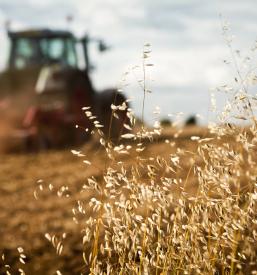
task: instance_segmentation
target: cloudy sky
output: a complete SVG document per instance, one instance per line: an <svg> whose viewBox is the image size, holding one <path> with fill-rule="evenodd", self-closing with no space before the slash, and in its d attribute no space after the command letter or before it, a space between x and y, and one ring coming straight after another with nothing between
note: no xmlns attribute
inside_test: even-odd
<svg viewBox="0 0 257 275"><path fill-rule="evenodd" d="M233 71L222 60L230 58L229 51L222 35L222 31L220 15L229 22L234 36L234 47L239 49L246 54L256 39L257 13L257 0L215 0L211 1L201 0L80 0L0 0L0 37L1 41L0 62L0 69L4 68L8 45L4 30L5 20L10 20L13 29L20 29L30 27L52 27L62 29L68 27L65 18L68 14L74 15L74 20L69 27L79 36L86 32L95 37L103 38L111 47L110 52L100 55L95 53L93 56L96 69L92 76L96 88L100 89L111 86L117 86L122 78L123 73L127 71L129 67L142 63L142 48L145 42L152 44L152 56L151 61L155 65L148 74L154 81L148 83L153 91L147 98L146 111L149 116L155 105L161 107L163 117L169 113L183 111L186 115L200 113L207 118L209 114L210 89L222 84L233 76ZM134 106L137 112L140 108L142 100L142 92L136 88L136 77L128 77L126 81L129 86L125 89L128 96L134 97Z"/></svg>

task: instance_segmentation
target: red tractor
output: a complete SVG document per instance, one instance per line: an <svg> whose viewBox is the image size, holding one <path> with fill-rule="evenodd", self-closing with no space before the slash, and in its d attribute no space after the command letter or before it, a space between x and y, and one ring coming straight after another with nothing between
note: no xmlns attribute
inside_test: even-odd
<svg viewBox="0 0 257 275"><path fill-rule="evenodd" d="M54 147L83 142L89 137L86 132L76 129L74 125L79 125L84 128L92 129L92 120L88 119L82 110L83 106L91 106L91 112L97 116L100 123L105 124L104 132L109 132L109 123L112 111L110 107L112 103L118 105L125 101L125 97L114 89L107 89L101 92L96 92L91 82L89 74L91 69L88 52L89 37L85 36L81 39L76 39L72 33L67 31L56 31L45 29L14 32L7 32L10 40L10 54L8 62L8 67L0 76L0 143L5 144L10 143L10 139L23 140L22 144L28 149ZM114 119L115 124L112 128L111 135L116 136L122 133L124 121L126 117L126 110L118 112L119 119ZM106 47L102 41L98 41L100 51L105 51ZM77 64L83 60L83 68Z"/></svg>

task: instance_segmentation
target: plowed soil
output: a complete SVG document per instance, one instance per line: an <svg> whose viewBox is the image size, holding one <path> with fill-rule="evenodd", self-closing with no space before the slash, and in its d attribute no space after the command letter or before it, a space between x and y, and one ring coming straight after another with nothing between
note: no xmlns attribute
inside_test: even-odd
<svg viewBox="0 0 257 275"><path fill-rule="evenodd" d="M58 151L52 151L34 154L6 154L0 156L0 253L5 255L0 260L0 273L4 274L8 270L13 274L19 274L18 268L22 268L27 274L55 274L58 269L64 274L80 274L83 270L81 231L83 227L83 219L78 225L73 221L72 208L76 206L78 199L86 201L93 194L81 193L82 187L88 177L93 175L97 178L101 176L101 170L106 166L106 159L103 152L98 143L92 141L81 149L94 165L88 166L83 163L83 159L73 155L69 149ZM173 149L167 150L167 144L163 141L167 138L176 142L176 146L186 150L196 150L196 142L189 139L193 135L207 136L207 129L193 127L187 129L176 139L170 130L166 136L162 136L159 140L149 144L144 156L151 155L169 156ZM54 234L60 239L64 232L66 236L63 242L64 248L61 255L57 255L55 250L45 236L45 233ZM24 265L19 259L18 247L22 247L26 256ZM124 156L128 162L133 162L133 156ZM185 177L188 172L189 163L185 163ZM61 191L63 186L67 186L68 190Z"/></svg>

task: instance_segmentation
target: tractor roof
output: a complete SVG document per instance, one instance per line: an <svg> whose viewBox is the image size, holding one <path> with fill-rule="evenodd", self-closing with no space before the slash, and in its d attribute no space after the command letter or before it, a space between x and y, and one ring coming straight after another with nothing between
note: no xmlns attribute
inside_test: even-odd
<svg viewBox="0 0 257 275"><path fill-rule="evenodd" d="M30 30L26 30L13 32L11 31L8 32L8 36L12 39L19 38L37 38L35 39L42 38L53 38L57 37L66 38L74 37L72 33L68 31L59 30L41 29L32 29Z"/></svg>

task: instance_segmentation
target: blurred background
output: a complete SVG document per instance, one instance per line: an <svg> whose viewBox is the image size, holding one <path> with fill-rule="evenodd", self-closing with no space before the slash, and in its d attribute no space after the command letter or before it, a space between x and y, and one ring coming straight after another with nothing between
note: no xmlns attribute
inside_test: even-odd
<svg viewBox="0 0 257 275"><path fill-rule="evenodd" d="M87 33L93 37L101 38L110 46L110 50L101 55L92 47L90 54L95 70L90 73L95 88L118 87L123 74L132 66L142 63L142 49L145 42L150 43L152 47L151 61L154 65L149 74L154 81L149 83L149 87L153 92L147 95L146 104L146 118L150 123L154 107L159 105L162 118L171 113L183 112L187 116L198 113L204 117L202 123L206 123L210 116L210 90L227 82L233 75L233 70L223 62L230 58L230 53L222 35L222 28L220 14L229 21L235 38L234 43L236 47L243 51L247 51L254 43L257 19L256 0L237 1L233 0L204 2L199 0L164 0L160 1L148 0L121 0L117 1L113 0L50 0L41 1L35 0L0 0L0 39L1 43L0 66L1 71L5 67L8 50L8 42L6 37L5 28L7 21L12 30L43 27L57 29L72 30L78 37ZM129 85L126 89L126 95L135 99L132 104L139 116L142 104L142 91L136 86L136 81L133 77L126 80Z"/></svg>

